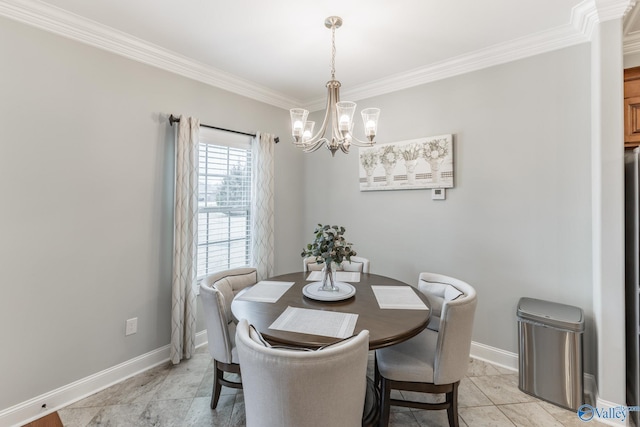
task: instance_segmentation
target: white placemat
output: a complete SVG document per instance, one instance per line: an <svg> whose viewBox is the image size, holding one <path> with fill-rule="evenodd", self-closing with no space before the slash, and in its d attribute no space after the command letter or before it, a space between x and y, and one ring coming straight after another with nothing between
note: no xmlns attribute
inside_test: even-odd
<svg viewBox="0 0 640 427"><path fill-rule="evenodd" d="M236 299L241 300L274 303L296 282L269 281L260 281Z"/></svg>
<svg viewBox="0 0 640 427"><path fill-rule="evenodd" d="M308 334L326 336L338 338L346 338L353 335L358 316L357 314L320 310L298 308L289 306L269 327L271 329Z"/></svg>
<svg viewBox="0 0 640 427"><path fill-rule="evenodd" d="M423 310L427 310L428 308L416 293L412 287L408 286L395 286L373 285L372 289L375 295L380 308L383 309L402 309Z"/></svg>
<svg viewBox="0 0 640 427"><path fill-rule="evenodd" d="M335 281L348 282L357 283L355 282L360 282L360 272L355 272L337 271L335 274ZM306 280L309 281L322 281L322 271L312 271L309 275Z"/></svg>

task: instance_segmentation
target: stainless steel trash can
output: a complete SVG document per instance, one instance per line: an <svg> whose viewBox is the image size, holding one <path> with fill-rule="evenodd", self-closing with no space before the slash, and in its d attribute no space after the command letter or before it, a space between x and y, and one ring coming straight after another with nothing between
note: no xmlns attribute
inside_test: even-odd
<svg viewBox="0 0 640 427"><path fill-rule="evenodd" d="M583 343L584 319L582 310L578 307L530 298L521 298L518 304L517 313L519 336L519 388L524 392L562 407L575 410L584 403L583 384Z"/></svg>

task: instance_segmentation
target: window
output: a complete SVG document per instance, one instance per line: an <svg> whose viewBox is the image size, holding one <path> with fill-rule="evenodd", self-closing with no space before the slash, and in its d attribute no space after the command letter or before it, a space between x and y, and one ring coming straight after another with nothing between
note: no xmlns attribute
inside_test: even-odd
<svg viewBox="0 0 640 427"><path fill-rule="evenodd" d="M251 256L251 178L252 170L250 137L200 127L199 162L198 227L197 272L198 279L217 271L250 265Z"/></svg>

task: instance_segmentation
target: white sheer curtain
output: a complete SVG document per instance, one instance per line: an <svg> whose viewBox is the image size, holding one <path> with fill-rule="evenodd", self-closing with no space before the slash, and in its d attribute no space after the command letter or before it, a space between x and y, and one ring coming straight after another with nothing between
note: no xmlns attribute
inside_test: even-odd
<svg viewBox="0 0 640 427"><path fill-rule="evenodd" d="M198 164L199 120L195 118L180 116L176 146L174 227L174 252L173 261L171 343L170 357L173 364L178 364L182 358L190 358L195 349L196 307L196 295L194 289L196 278L197 229L198 195Z"/></svg>
<svg viewBox="0 0 640 427"><path fill-rule="evenodd" d="M252 187L252 231L253 235L252 264L257 270L258 281L273 276L274 260L274 203L273 199L274 191L274 155L275 137L267 133L258 133L252 142L253 180Z"/></svg>

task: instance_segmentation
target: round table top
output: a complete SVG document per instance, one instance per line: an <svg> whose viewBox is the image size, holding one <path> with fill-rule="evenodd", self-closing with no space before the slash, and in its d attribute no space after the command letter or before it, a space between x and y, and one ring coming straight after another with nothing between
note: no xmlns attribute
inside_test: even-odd
<svg viewBox="0 0 640 427"><path fill-rule="evenodd" d="M231 306L233 316L238 320L245 317L270 343L313 348L339 341L337 338L271 329L269 327L287 307L294 307L319 310L326 310L357 314L358 318L355 326L354 335L363 330L369 330L370 337L369 346L371 350L388 346L402 342L416 335L426 328L431 312L428 298L411 286L414 291L430 310L400 309L380 309L371 285L400 286L410 286L405 283L384 276L360 272L360 282L350 282L356 289L356 294L351 298L341 301L317 301L304 296L302 290L305 285L312 282L305 279L311 272L296 272L269 278L270 281L296 282L275 303L240 300L236 297ZM236 295L240 296L250 287Z"/></svg>

